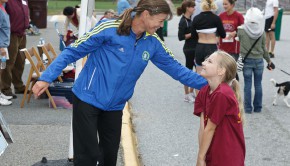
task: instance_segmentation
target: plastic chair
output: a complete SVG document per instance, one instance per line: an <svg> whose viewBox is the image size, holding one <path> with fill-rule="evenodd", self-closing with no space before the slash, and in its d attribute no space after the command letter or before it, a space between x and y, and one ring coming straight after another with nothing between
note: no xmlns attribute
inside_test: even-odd
<svg viewBox="0 0 290 166"><path fill-rule="evenodd" d="M40 71L44 71L46 68L43 63L39 55L34 47L33 47L29 49L22 49L20 50L20 54L25 55L26 59L27 58L31 65L24 93L21 103L20 107L23 108L24 106L24 102L25 102L28 90L29 89L30 91L27 100L27 104L28 102L29 104L32 93L32 88L34 84L35 84L37 80L41 75L42 72ZM45 91L50 100L52 104L54 109L56 109L56 106L54 101L48 89L45 90ZM36 59L35 61L33 60Z"/></svg>

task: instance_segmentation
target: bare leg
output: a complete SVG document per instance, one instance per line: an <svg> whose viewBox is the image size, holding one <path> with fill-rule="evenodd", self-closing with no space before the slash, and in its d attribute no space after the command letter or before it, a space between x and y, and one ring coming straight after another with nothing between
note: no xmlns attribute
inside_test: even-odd
<svg viewBox="0 0 290 166"><path fill-rule="evenodd" d="M189 93L189 87L184 85L184 89L186 95L187 94Z"/></svg>
<svg viewBox="0 0 290 166"><path fill-rule="evenodd" d="M270 43L270 51L268 52L272 52L274 55L274 51L276 42L275 36L275 32L271 31L270 33L269 31ZM268 49L269 51L269 48Z"/></svg>
<svg viewBox="0 0 290 166"><path fill-rule="evenodd" d="M270 44L270 32L266 32L266 48L269 53L270 49L269 51Z"/></svg>

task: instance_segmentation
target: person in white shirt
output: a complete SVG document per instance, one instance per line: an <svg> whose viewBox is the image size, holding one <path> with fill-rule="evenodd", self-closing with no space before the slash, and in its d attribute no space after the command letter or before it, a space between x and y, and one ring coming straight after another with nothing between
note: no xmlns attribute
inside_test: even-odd
<svg viewBox="0 0 290 166"><path fill-rule="evenodd" d="M266 41L266 47L268 51L271 58L273 58L275 57L274 52L276 40L275 38L275 34L276 22L278 15L278 11L279 1L277 0L267 0L265 10L265 17L266 21L265 23Z"/></svg>

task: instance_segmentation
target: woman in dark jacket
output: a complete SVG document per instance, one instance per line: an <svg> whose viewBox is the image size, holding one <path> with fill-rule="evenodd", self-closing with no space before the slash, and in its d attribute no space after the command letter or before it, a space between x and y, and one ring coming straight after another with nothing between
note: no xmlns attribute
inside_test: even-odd
<svg viewBox="0 0 290 166"><path fill-rule="evenodd" d="M185 40L183 50L186 60L185 64L188 69L192 70L195 65L194 61L195 55L195 49L197 41L197 38L193 38L191 34L191 26L192 22L191 17L194 12L195 8L195 2L193 1L183 1L182 5L181 6L177 8L177 14L178 16L182 15L179 24L178 33L178 37L180 41ZM184 100L186 102L194 102L194 96L193 89L185 85L184 86L185 95Z"/></svg>

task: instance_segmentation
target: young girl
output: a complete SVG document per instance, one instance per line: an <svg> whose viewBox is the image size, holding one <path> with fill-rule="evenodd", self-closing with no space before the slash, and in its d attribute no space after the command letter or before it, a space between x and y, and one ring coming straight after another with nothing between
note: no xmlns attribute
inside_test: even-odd
<svg viewBox="0 0 290 166"><path fill-rule="evenodd" d="M194 38L198 38L198 41L196 45L195 54L195 58L196 72L199 73L202 69L202 63L208 55L212 54L214 51L218 50L217 45L217 36L218 36L225 39L226 35L221 19L216 15L211 11L213 11L217 9L217 7L214 1L215 0L202 0L200 6L202 10L202 12L196 16L194 18L192 22L192 37ZM196 91L197 95L198 91Z"/></svg>
<svg viewBox="0 0 290 166"><path fill-rule="evenodd" d="M220 38L219 47L219 49L225 51L235 58L236 62L238 59L240 50L240 46L238 42L235 39L237 32L237 28L244 23L244 18L242 14L235 10L235 4L237 0L223 0L223 4L224 12L219 15L222 21L224 29L225 29L227 35L226 36L224 39ZM236 79L239 80L238 74L237 76L236 74Z"/></svg>
<svg viewBox="0 0 290 166"><path fill-rule="evenodd" d="M218 166L243 166L245 158L245 144L243 130L243 104L241 100L239 82L235 79L236 73L236 68L237 68L235 59L227 53L222 51L216 51L207 58L202 64L201 76L205 77L209 84L201 89L195 101L194 114L200 117L199 142L199 149L197 161L197 166L209 166L213 165Z"/></svg>

